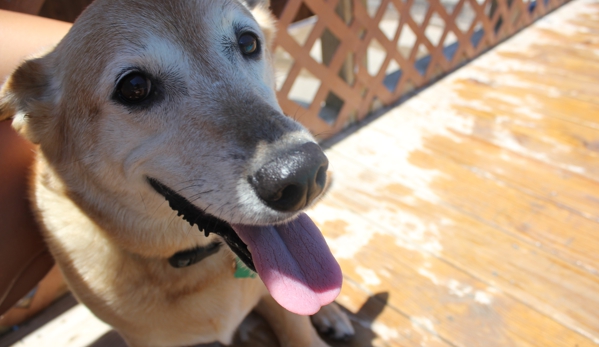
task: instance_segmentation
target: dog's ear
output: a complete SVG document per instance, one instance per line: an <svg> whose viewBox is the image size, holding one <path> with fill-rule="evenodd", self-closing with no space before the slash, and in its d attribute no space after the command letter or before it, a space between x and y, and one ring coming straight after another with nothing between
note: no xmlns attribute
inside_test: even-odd
<svg viewBox="0 0 599 347"><path fill-rule="evenodd" d="M243 3L251 10L252 10L257 7L262 7L266 9L268 9L270 5L270 0L242 0Z"/></svg>
<svg viewBox="0 0 599 347"><path fill-rule="evenodd" d="M25 61L8 78L0 90L0 121L13 118L13 127L32 142L37 143L39 142L36 135L31 131L29 123L34 118L42 119L41 123L45 123L43 119L48 118L48 114L52 97L50 76L44 63L44 57Z"/></svg>
<svg viewBox="0 0 599 347"><path fill-rule="evenodd" d="M272 45L276 32L275 19L270 9L270 0L242 0L245 4L250 10L252 14L260 26L265 36L267 48L271 49Z"/></svg>

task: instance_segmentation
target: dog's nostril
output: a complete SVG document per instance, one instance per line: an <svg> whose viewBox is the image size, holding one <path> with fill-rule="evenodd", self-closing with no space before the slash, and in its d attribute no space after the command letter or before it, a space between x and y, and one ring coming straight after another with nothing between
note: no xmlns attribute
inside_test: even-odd
<svg viewBox="0 0 599 347"><path fill-rule="evenodd" d="M288 185L282 189L277 192L278 198L272 201L279 203L289 203L293 204L294 201L301 199L304 192L302 188L296 185Z"/></svg>
<svg viewBox="0 0 599 347"><path fill-rule="evenodd" d="M276 202L280 200L283 196L284 189L282 190L276 191L274 195L273 196L266 199L267 200L272 202Z"/></svg>
<svg viewBox="0 0 599 347"><path fill-rule="evenodd" d="M277 203L283 203L289 201L296 200L298 196L299 196L303 193L302 188L296 185L290 184L278 190L270 197L263 199L270 202Z"/></svg>
<svg viewBox="0 0 599 347"><path fill-rule="evenodd" d="M302 209L315 199L322 191L326 182L326 172L328 165L328 160L318 145L314 143L305 143L268 163L261 168L252 176L248 180L259 197L270 207L279 211L293 212Z"/></svg>
<svg viewBox="0 0 599 347"><path fill-rule="evenodd" d="M325 166L321 166L318 171L316 176L315 183L323 189L326 183L326 177L327 179L326 173L328 166L329 165Z"/></svg>

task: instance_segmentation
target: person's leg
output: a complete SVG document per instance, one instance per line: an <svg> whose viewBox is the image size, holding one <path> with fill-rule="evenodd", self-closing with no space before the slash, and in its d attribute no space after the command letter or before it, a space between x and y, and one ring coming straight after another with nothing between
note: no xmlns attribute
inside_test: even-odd
<svg viewBox="0 0 599 347"><path fill-rule="evenodd" d="M34 156L34 146L13 131L10 121L2 121L0 125L0 315L6 311L37 284L52 267L53 261L47 250L33 216L28 196L29 172ZM12 12L0 10L0 81L4 82L8 74L12 71L28 56L35 53L44 47L56 44L68 31L70 24Z"/></svg>
<svg viewBox="0 0 599 347"><path fill-rule="evenodd" d="M57 44L67 32L70 28L71 24L54 20L10 11L0 10L0 82L3 82L6 78L25 58Z"/></svg>

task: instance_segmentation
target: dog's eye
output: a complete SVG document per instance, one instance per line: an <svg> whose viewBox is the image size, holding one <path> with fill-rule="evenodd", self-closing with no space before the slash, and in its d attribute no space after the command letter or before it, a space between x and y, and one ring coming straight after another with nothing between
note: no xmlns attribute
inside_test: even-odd
<svg viewBox="0 0 599 347"><path fill-rule="evenodd" d="M257 38L254 34L250 33L245 33L238 37L238 44L242 53L247 56L253 55L259 52L259 42Z"/></svg>
<svg viewBox="0 0 599 347"><path fill-rule="evenodd" d="M120 79L117 89L118 96L124 101L128 103L138 103L144 100L149 96L151 89L151 82L148 77L143 74L139 72L132 72Z"/></svg>

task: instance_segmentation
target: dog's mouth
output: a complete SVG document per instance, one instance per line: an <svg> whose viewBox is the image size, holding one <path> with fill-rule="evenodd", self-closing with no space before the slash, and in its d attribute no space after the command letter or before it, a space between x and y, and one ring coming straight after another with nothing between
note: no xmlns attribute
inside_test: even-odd
<svg viewBox="0 0 599 347"><path fill-rule="evenodd" d="M321 307L333 301L341 290L342 276L340 268L330 251L320 231L306 214L302 213L295 219L284 224L257 226L231 224L201 210L184 197L154 178L147 178L150 185L169 202L169 206L191 225L195 225L208 236L211 232L219 235L246 266L259 274L273 298L286 309L297 314L308 315L316 313Z"/></svg>
<svg viewBox="0 0 599 347"><path fill-rule="evenodd" d="M230 224L201 210L189 202L188 200L157 180L152 178L148 178L149 184L169 202L169 206L174 210L185 220L192 226L196 224L200 231L204 231L206 237L212 232L222 237L231 249L245 265L255 272L256 270L253 260L252 255L249 251L246 244L242 241L232 228Z"/></svg>

